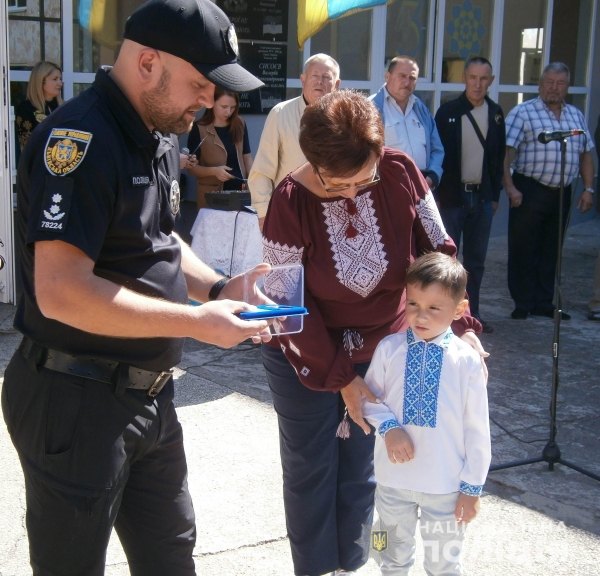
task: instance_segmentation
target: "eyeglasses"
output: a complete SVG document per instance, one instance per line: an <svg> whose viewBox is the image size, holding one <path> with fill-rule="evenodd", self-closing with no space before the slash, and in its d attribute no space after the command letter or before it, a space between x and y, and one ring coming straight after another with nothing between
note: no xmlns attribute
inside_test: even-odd
<svg viewBox="0 0 600 576"><path fill-rule="evenodd" d="M365 181L338 187L328 187L324 181L318 169L315 166L315 170L324 188L327 193L340 193L347 190L355 187L357 192L361 191L379 182L380 181L379 168L378 162L375 167L375 173L374 177L370 181L364 182Z"/></svg>

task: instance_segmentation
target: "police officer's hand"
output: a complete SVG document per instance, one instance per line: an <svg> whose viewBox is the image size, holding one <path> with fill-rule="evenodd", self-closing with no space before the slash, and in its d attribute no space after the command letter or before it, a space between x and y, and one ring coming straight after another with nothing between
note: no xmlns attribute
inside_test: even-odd
<svg viewBox="0 0 600 576"><path fill-rule="evenodd" d="M214 176L220 181L224 182L234 178L228 171L233 170L227 166L219 166L212 169Z"/></svg>
<svg viewBox="0 0 600 576"><path fill-rule="evenodd" d="M229 300L221 300L208 302L197 308L198 320L198 331L190 335L196 339L225 348L230 348L251 337L255 343L271 340L271 335L268 327L275 320L242 320L236 315L243 311L256 311L255 307L245 303Z"/></svg>
<svg viewBox="0 0 600 576"><path fill-rule="evenodd" d="M217 300L224 299L229 299L241 301L246 301L254 305L272 303L256 286L257 279L271 270L271 266L266 263L261 263L242 274L235 276L229 280L222 290Z"/></svg>

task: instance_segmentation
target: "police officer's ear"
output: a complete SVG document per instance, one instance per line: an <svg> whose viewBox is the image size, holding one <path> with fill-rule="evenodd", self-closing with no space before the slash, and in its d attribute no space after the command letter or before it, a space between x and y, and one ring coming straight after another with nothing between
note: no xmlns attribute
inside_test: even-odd
<svg viewBox="0 0 600 576"><path fill-rule="evenodd" d="M144 83L151 83L159 79L161 75L162 68L164 64L158 51L154 49L145 47L139 52L137 60L138 68L138 73L140 76L140 80Z"/></svg>

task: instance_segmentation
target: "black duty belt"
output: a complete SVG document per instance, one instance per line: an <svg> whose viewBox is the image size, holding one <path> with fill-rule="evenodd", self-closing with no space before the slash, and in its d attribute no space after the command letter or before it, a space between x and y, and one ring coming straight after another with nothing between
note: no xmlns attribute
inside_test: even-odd
<svg viewBox="0 0 600 576"><path fill-rule="evenodd" d="M74 356L58 351L42 347L25 336L19 347L20 353L27 359L30 366L36 369L43 368L88 379L99 381L118 388L121 381L124 388L128 388L147 391L147 395L151 397L157 396L172 376L172 370L162 371L149 371L126 364L102 359Z"/></svg>
<svg viewBox="0 0 600 576"><path fill-rule="evenodd" d="M461 184L463 191L470 193L476 193L480 192L481 186L481 184L463 183Z"/></svg>

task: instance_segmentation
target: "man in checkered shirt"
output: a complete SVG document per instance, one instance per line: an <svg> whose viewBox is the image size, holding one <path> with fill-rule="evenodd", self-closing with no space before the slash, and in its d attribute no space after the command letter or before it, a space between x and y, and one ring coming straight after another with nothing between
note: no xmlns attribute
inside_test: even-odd
<svg viewBox="0 0 600 576"><path fill-rule="evenodd" d="M544 131L585 130L586 134L570 137L567 144L563 214L563 230L565 225L571 202L571 183L580 171L585 189L576 205L582 213L588 211L593 205L593 189L594 167L590 150L594 147L583 113L565 102L570 82L570 70L564 63L554 62L545 67L539 83L539 97L516 106L506 117L506 153L503 183L510 200L509 223L508 285L515 307L511 315L513 319L525 319L529 315L554 317L554 284L558 245L559 193L561 162L559 140L543 144L538 141L538 135ZM563 312L561 317L567 321L571 317Z"/></svg>

